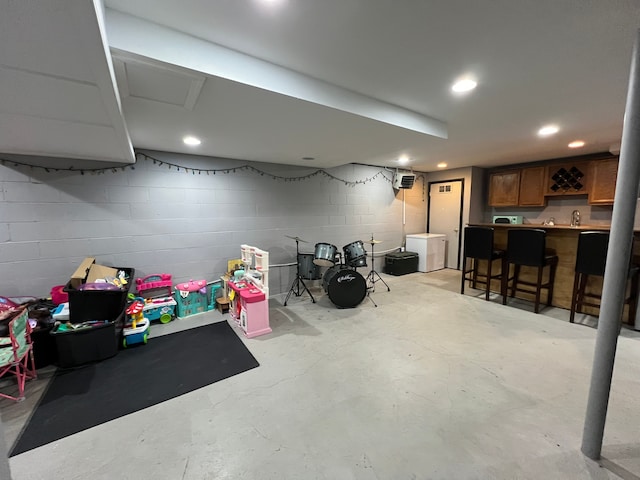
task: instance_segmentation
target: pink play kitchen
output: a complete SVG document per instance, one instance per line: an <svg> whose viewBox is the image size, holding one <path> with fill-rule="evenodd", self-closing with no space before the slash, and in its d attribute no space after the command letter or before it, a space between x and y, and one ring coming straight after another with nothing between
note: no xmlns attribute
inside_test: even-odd
<svg viewBox="0 0 640 480"><path fill-rule="evenodd" d="M269 256L267 252L248 245L242 245L241 250L244 269L236 271L234 277L229 282L230 316L241 329L248 339L272 332L269 323L268 298L268 274Z"/></svg>

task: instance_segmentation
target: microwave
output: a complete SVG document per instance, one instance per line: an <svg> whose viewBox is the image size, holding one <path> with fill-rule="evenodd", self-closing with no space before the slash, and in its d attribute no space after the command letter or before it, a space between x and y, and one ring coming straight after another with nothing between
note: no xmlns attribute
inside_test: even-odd
<svg viewBox="0 0 640 480"><path fill-rule="evenodd" d="M523 216L517 215L511 215L513 216L505 215L498 215L493 217L493 223L498 224L523 224Z"/></svg>

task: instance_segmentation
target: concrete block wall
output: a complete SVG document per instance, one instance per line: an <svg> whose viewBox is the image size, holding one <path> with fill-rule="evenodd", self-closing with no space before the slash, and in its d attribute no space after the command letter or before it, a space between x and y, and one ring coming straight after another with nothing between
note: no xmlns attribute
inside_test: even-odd
<svg viewBox="0 0 640 480"><path fill-rule="evenodd" d="M6 164L0 168L0 296L48 296L52 286L64 284L84 257L93 256L102 264L135 268L136 277L157 273L172 273L174 283L195 279L217 280L226 270L228 259L240 258L240 244L249 244L270 252L270 294L286 293L295 274L295 242L285 236L298 236L310 242L301 244L301 253L313 253L315 242L334 243L342 253L342 247L356 240L368 240L372 236L384 242L376 246L376 253L397 248L403 244L405 234L426 231L425 194L419 181L412 190L394 191L390 182L393 172L376 167L351 164L327 170L332 175L348 182L366 181L353 186L321 174L302 180L281 180L272 176L293 177L308 175L317 169L273 164L255 163L148 151L144 159L140 154L135 169L126 168L99 174L62 171L57 172ZM235 172L211 174L197 170L234 168ZM239 169L244 165L251 165L264 173ZM157 162L169 162L189 169L178 169ZM381 271L384 258L376 258L376 268ZM385 175L367 181L382 170ZM368 267L359 271L366 276Z"/></svg>

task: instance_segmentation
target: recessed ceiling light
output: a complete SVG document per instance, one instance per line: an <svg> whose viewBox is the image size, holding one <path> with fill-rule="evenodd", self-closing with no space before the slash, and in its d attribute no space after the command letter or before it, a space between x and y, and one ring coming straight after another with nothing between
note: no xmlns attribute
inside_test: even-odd
<svg viewBox="0 0 640 480"><path fill-rule="evenodd" d="M187 145L192 146L197 146L201 144L201 140L199 138L192 136L186 136L183 138L183 142Z"/></svg>
<svg viewBox="0 0 640 480"><path fill-rule="evenodd" d="M272 6L275 7L285 3L286 0L259 0L259 3L263 4L270 7Z"/></svg>
<svg viewBox="0 0 640 480"><path fill-rule="evenodd" d="M477 82L470 78L465 78L460 80L453 84L451 88L453 92L458 93L463 93L468 92L476 88Z"/></svg>
<svg viewBox="0 0 640 480"><path fill-rule="evenodd" d="M547 125L539 129L538 134L540 136L547 136L552 135L558 132L559 128L555 125Z"/></svg>
<svg viewBox="0 0 640 480"><path fill-rule="evenodd" d="M405 155L403 155L398 158L398 163L403 165L408 163L409 161L409 157Z"/></svg>
<svg viewBox="0 0 640 480"><path fill-rule="evenodd" d="M443 162L439 163L437 165L438 168L445 168L447 167L447 163Z"/></svg>
<svg viewBox="0 0 640 480"><path fill-rule="evenodd" d="M585 142L580 140L575 140L577 141L573 141L570 143L568 145L569 148L580 148L584 146L585 144Z"/></svg>

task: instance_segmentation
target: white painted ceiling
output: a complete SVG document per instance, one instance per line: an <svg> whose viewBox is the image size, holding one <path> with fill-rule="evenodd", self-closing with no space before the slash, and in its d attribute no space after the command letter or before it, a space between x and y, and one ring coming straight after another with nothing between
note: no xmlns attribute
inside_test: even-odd
<svg viewBox="0 0 640 480"><path fill-rule="evenodd" d="M322 167L354 162L393 167L401 153L409 156L412 169L431 171L443 160L452 168L472 165L491 166L606 151L620 142L632 48L640 23L640 0L211 0L105 0L104 18L101 4L68 0L0 1L0 153L40 157L126 163L133 162L132 148ZM463 97L450 94L451 82L465 73L478 78L478 89ZM538 138L535 131L546 123L558 123L561 132L550 138ZM185 134L200 136L202 143L197 149L181 143ZM579 152L566 147L575 138L587 142Z"/></svg>
<svg viewBox="0 0 640 480"><path fill-rule="evenodd" d="M72 0L57 0L53 2L0 0L0 153L19 154L37 157L78 158L97 161L133 162L133 154L127 130L123 121L117 91L114 85L107 46L102 33L102 12L96 10L90 2L79 2Z"/></svg>

